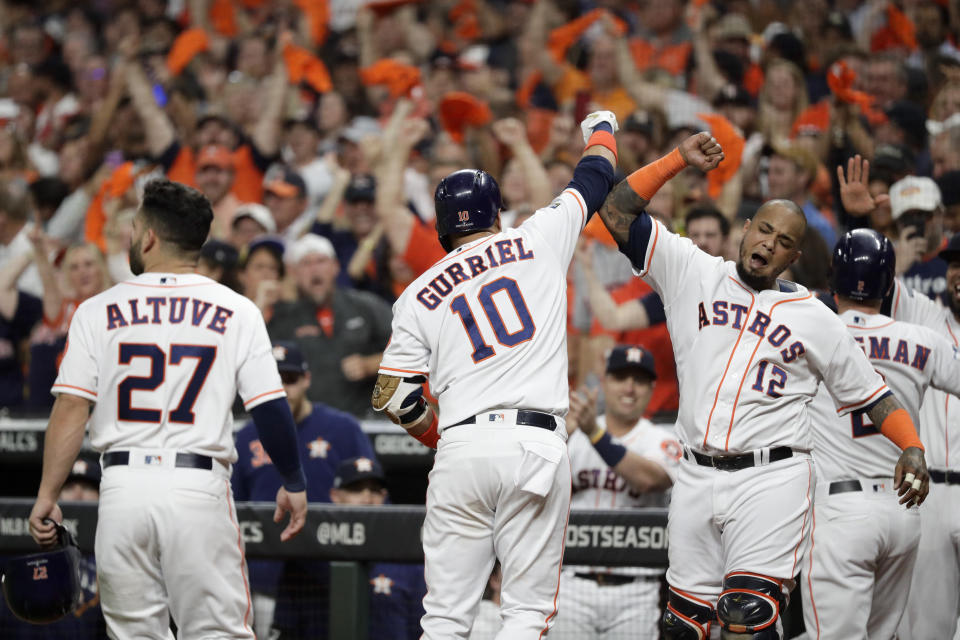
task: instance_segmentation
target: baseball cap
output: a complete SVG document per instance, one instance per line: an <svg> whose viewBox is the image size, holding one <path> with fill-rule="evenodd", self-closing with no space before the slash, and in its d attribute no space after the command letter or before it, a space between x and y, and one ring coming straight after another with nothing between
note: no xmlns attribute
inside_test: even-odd
<svg viewBox="0 0 960 640"><path fill-rule="evenodd" d="M322 236L314 234L306 234L294 242L285 253L285 262L292 264L296 264L306 256L314 254L319 254L336 260L336 255L335 250L330 240Z"/></svg>
<svg viewBox="0 0 960 640"><path fill-rule="evenodd" d="M875 148L874 155L870 168L872 175L880 179L903 176L909 173L915 162L914 154L909 148L903 145L889 144L880 144Z"/></svg>
<svg viewBox="0 0 960 640"><path fill-rule="evenodd" d="M721 18L712 29L712 35L718 40L742 39L748 40L752 37L753 32L748 21L742 14L728 13Z"/></svg>
<svg viewBox="0 0 960 640"><path fill-rule="evenodd" d="M895 221L904 213L911 210L933 211L941 206L941 196L938 185L929 177L908 176L891 185L889 192L892 216Z"/></svg>
<svg viewBox="0 0 960 640"><path fill-rule="evenodd" d="M490 50L489 46L480 44L467 47L457 58L457 67L462 70L472 71L481 69L487 66Z"/></svg>
<svg viewBox="0 0 960 640"><path fill-rule="evenodd" d="M80 456L74 463L67 477L67 482L72 481L76 481L87 482L95 487L99 488L102 474L100 466L96 459L91 458L84 456Z"/></svg>
<svg viewBox="0 0 960 640"><path fill-rule="evenodd" d="M924 145L927 137L926 116L924 109L916 104L906 100L901 100L894 103L885 110L886 115L895 126L902 130L911 142L918 146Z"/></svg>
<svg viewBox="0 0 960 640"><path fill-rule="evenodd" d="M258 237L251 241L244 253L243 258L245 264L255 252L261 249L269 251L276 259L279 263L280 276L283 277L285 269L283 263L283 259L285 251L285 246L283 241L280 237L272 235L266 235Z"/></svg>
<svg viewBox="0 0 960 640"><path fill-rule="evenodd" d="M954 170L943 173L940 177L936 178L936 182L941 192L942 202L945 207L953 206L960 203L960 170Z"/></svg>
<svg viewBox="0 0 960 640"><path fill-rule="evenodd" d="M288 167L275 167L270 169L264 179L263 187L265 191L282 198L301 197L305 197L307 193L307 188L305 182L298 172Z"/></svg>
<svg viewBox="0 0 960 640"><path fill-rule="evenodd" d="M359 144L366 137L381 134L380 126L374 118L367 116L357 116L345 127L339 132L339 137L355 144Z"/></svg>
<svg viewBox="0 0 960 640"><path fill-rule="evenodd" d="M611 350L607 359L606 373L611 373L631 369L639 369L647 373L652 380L656 380L655 362L652 353L643 347L635 345L617 345Z"/></svg>
<svg viewBox="0 0 960 640"><path fill-rule="evenodd" d="M344 488L363 480L372 479L384 482L384 474L381 465L377 460L365 457L355 457L341 461L337 469L333 484L334 488Z"/></svg>
<svg viewBox="0 0 960 640"><path fill-rule="evenodd" d="M276 232L276 223L269 209L264 205L257 203L245 203L237 208L232 219L231 226L235 225L241 218L249 218L255 221L264 229L265 233L271 234Z"/></svg>
<svg viewBox="0 0 960 640"><path fill-rule="evenodd" d="M733 84L726 84L718 91L713 100L713 107L718 108L729 105L736 106L746 106L744 107L754 106L753 99L747 90L741 86Z"/></svg>
<svg viewBox="0 0 960 640"><path fill-rule="evenodd" d="M236 266L239 260L239 253L234 247L224 242L214 239L210 239L202 247L200 253L200 257L205 259L212 263L222 266L226 269L230 269Z"/></svg>
<svg viewBox="0 0 960 640"><path fill-rule="evenodd" d="M948 263L956 261L960 261L960 234L954 234L951 238L947 245L943 250L939 252L938 257Z"/></svg>
<svg viewBox="0 0 960 640"><path fill-rule="evenodd" d="M652 117L648 111L639 109L632 112L627 118L622 126L622 130L626 132L633 132L643 134L648 136L652 136L654 131L654 122Z"/></svg>
<svg viewBox="0 0 960 640"><path fill-rule="evenodd" d="M277 363L278 372L288 372L305 373L310 369L307 361L298 345L294 342L290 341L279 341L273 344L272 354Z"/></svg>
<svg viewBox="0 0 960 640"><path fill-rule="evenodd" d="M375 178L371 175L367 174L356 174L352 178L344 193L343 199L347 202L352 203L362 201L367 201L371 202L375 200L376 186Z"/></svg>
<svg viewBox="0 0 960 640"><path fill-rule="evenodd" d="M233 169L233 159L232 155L228 149L221 145L208 145L203 148L198 155L196 165L199 170L209 166L215 166L220 168L229 169Z"/></svg>

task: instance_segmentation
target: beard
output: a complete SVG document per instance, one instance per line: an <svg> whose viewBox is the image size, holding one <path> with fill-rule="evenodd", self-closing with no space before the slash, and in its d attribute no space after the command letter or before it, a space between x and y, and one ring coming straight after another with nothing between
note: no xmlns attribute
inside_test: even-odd
<svg viewBox="0 0 960 640"><path fill-rule="evenodd" d="M140 248L140 241L132 242L131 243L128 253L129 268L134 275L137 276L141 275L144 271L144 265Z"/></svg>
<svg viewBox="0 0 960 640"><path fill-rule="evenodd" d="M761 291L765 289L772 288L772 284L775 282L776 278L765 278L758 275L750 274L747 272L740 260L736 264L736 268L738 275L742 281L757 291Z"/></svg>

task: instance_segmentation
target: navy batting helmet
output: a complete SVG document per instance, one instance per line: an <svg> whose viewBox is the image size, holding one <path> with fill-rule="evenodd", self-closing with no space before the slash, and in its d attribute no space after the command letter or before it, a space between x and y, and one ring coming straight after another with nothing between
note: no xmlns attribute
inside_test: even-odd
<svg viewBox="0 0 960 640"><path fill-rule="evenodd" d="M466 233L489 228L493 225L502 206L500 190L495 180L486 171L466 169L454 172L440 182L435 192L436 228L440 242L446 251L451 251L449 236L454 233Z"/></svg>
<svg viewBox="0 0 960 640"><path fill-rule="evenodd" d="M23 621L38 624L55 622L74 610L83 599L79 569L81 556L78 546L70 532L61 525L57 524L58 543L55 548L12 559L6 564L2 578L2 591L11 612Z"/></svg>
<svg viewBox="0 0 960 640"><path fill-rule="evenodd" d="M835 246L833 254L833 281L832 288L835 293L857 301L883 299L893 285L895 272L895 253L892 244L886 237L871 229L862 228L850 231L843 235Z"/></svg>

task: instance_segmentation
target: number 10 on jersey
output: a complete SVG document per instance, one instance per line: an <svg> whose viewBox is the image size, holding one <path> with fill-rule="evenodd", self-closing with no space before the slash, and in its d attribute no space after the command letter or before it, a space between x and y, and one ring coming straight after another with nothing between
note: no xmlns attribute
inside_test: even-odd
<svg viewBox="0 0 960 640"><path fill-rule="evenodd" d="M477 299L499 344L511 348L531 339L535 331L535 324L516 281L507 277L502 277L483 286L477 295ZM465 296L461 293L451 301L451 312L459 316L473 349L471 357L475 364L495 355L495 349L485 341L475 316ZM494 295L501 291L505 292L512 305L520 324L520 328L510 333L494 299Z"/></svg>

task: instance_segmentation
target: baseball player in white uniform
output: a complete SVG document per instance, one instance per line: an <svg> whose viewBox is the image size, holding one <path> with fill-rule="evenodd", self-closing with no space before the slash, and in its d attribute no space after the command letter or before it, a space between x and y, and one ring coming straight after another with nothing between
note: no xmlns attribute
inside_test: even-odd
<svg viewBox="0 0 960 640"><path fill-rule="evenodd" d="M46 434L42 480L29 523L34 537L42 546L53 542L53 521L63 521L55 499L81 446L88 415L91 443L100 452L103 471L95 548L101 604L111 639L173 638L169 622L171 615L183 638L253 638L243 545L230 490L230 465L235 459L231 407L237 392L261 429L263 445L285 480L277 495L276 522L288 511L292 516L280 539L287 540L302 529L306 511L305 483L297 452L295 432L262 316L252 302L210 279L193 273L213 216L209 203L198 191L163 179L146 184L142 204L134 219L130 264L135 277L80 304L70 326L66 351L52 392L57 395Z"/></svg>
<svg viewBox="0 0 960 640"><path fill-rule="evenodd" d="M611 112L594 112L581 125L587 146L567 189L517 228L500 231L501 197L494 178L479 170L458 170L440 182L435 195L438 237L449 254L414 281L395 303L392 338L384 354L372 403L427 445L439 446L429 481L423 539L428 592L424 600L423 637L428 640L467 638L495 558L503 565L500 639L523 640L540 638L553 622L570 492L570 480L564 419L568 407L566 341L566 272L581 230L613 185L616 119ZM424 403L421 384L427 378L439 405L439 418Z"/></svg>
<svg viewBox="0 0 960 640"><path fill-rule="evenodd" d="M805 625L809 638L893 638L906 603L920 534L919 509L904 509L898 505L890 473L900 452L861 414L837 418L829 394L822 388L810 406L818 479L809 557L802 580ZM842 236L833 253L833 285L839 316L909 414L917 421L924 392L929 385L955 393L960 392L960 359L952 344L928 327L896 321L880 313L881 303L894 285L895 253L890 241L870 229L857 229ZM931 509L928 501L921 511Z"/></svg>
<svg viewBox="0 0 960 640"><path fill-rule="evenodd" d="M926 455L930 466L931 486L929 499L920 512L921 537L907 607L899 628L900 638L950 638L960 634L957 618L960 607L960 432L960 398L937 390L928 388L920 412L921 435L927 447ZM895 319L924 325L938 333L956 348L960 348L960 235L954 235L947 246L939 255L948 265L946 276L947 287L946 294L947 307L942 307L924 295L911 290L898 279L892 296L890 315Z"/></svg>
<svg viewBox="0 0 960 640"><path fill-rule="evenodd" d="M668 490L675 480L682 451L671 428L655 425L643 417L650 399L656 375L653 355L641 346L618 345L609 353L602 387L605 403L605 415L596 416L597 390L570 393L570 411L567 416L568 446L573 482L572 508L580 510L649 507L667 507ZM660 615L659 598L663 569L640 567L606 567L565 565L561 574L557 623L550 633L551 639L582 640L629 637L656 638Z"/></svg>
<svg viewBox="0 0 960 640"><path fill-rule="evenodd" d="M702 132L685 141L669 155L636 172L614 188L599 213L637 272L661 295L674 348L680 392L677 432L685 454L672 494L669 515L669 601L662 623L666 638L705 638L715 616L724 638L781 639L780 615L809 544L815 476L810 453L812 442L807 406L823 380L839 415L862 411L904 450L894 472L896 486L906 504L922 501L927 491L927 474L921 445L912 422L840 320L803 288L776 277L798 258L807 223L802 212L792 201L772 200L745 223L737 262L707 255L642 211L658 188L693 159L706 155L715 167L723 155L712 136Z"/></svg>

